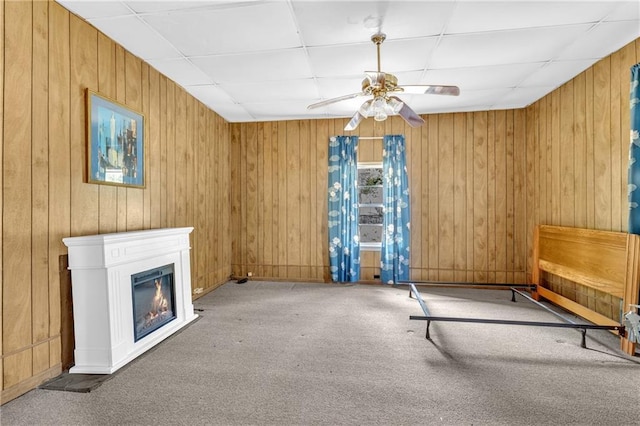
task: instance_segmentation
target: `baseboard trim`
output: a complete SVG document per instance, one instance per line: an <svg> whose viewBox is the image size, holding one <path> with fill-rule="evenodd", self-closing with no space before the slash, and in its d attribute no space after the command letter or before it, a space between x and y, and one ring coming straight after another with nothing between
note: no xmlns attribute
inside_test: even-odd
<svg viewBox="0 0 640 426"><path fill-rule="evenodd" d="M41 384L46 381L61 374L62 371L61 364L58 364L9 388L3 390L0 394L0 406L36 388Z"/></svg>

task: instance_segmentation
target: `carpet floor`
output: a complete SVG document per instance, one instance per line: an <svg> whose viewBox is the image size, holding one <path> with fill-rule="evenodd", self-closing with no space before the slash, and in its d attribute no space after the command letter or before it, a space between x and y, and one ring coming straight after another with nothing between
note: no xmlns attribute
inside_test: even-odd
<svg viewBox="0 0 640 426"><path fill-rule="evenodd" d="M409 298L407 287L250 281L244 284L229 282L194 303L200 319L135 360L88 393L41 389L34 390L0 407L1 425L206 425L621 425L640 424L640 359L619 352L617 338L607 331L588 331L586 349L580 347L581 333L570 329L458 323L431 323L431 340L425 340L426 322L409 320L409 315L423 315L417 300ZM559 321L552 315L524 298L513 304L509 291L453 288L422 288L422 296L433 315L545 321Z"/></svg>

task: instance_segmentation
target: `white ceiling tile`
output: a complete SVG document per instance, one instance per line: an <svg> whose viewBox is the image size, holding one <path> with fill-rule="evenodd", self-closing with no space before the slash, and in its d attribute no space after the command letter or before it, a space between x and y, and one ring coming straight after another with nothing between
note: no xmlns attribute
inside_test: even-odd
<svg viewBox="0 0 640 426"><path fill-rule="evenodd" d="M398 39L431 36L440 34L446 21L454 7L454 2L380 1L350 1L323 2L319 1L302 1L292 3L302 34L303 40L307 46L322 46L340 44L352 44L370 40L371 35L380 32L386 33L389 38Z"/></svg>
<svg viewBox="0 0 640 426"><path fill-rule="evenodd" d="M303 80L275 81L267 83L253 83L220 85L221 89L226 91L229 95L239 103L252 102L268 102L273 101L278 102L283 101L307 99L316 99L319 95L315 84L312 79L305 79Z"/></svg>
<svg viewBox="0 0 640 426"><path fill-rule="evenodd" d="M640 2L637 0L633 0L629 1L617 1L615 2L617 6L612 12L611 14L607 15L605 21L632 20L636 20L636 21L640 19Z"/></svg>
<svg viewBox="0 0 640 426"><path fill-rule="evenodd" d="M176 1L162 0L143 0L141 1L124 1L131 9L138 13L144 14L192 9L201 9L219 7L227 7L235 2L231 1L226 2L217 0L210 1L200 0L191 1L185 0Z"/></svg>
<svg viewBox="0 0 640 426"><path fill-rule="evenodd" d="M76 0L57 0L55 1L65 7L65 8L86 19L111 17L133 15L133 12L121 2L117 1Z"/></svg>
<svg viewBox="0 0 640 426"><path fill-rule="evenodd" d="M286 49L277 51L245 54L198 57L191 57L192 62L199 67L216 82L223 83L240 83L249 82L308 78L312 77L311 69L305 53L303 49Z"/></svg>
<svg viewBox="0 0 640 426"><path fill-rule="evenodd" d="M595 61L591 60L577 60L575 61L566 61L552 62L547 64L536 72L532 74L523 81L520 86L524 87L537 86L548 86L550 81L554 81L556 87L560 86L580 73L592 65Z"/></svg>
<svg viewBox="0 0 640 426"><path fill-rule="evenodd" d="M189 85L194 85L211 84L212 82L210 78L199 69L194 66L191 62L184 58L178 58L180 59L158 60L148 60L148 63L160 72L182 86Z"/></svg>
<svg viewBox="0 0 640 426"><path fill-rule="evenodd" d="M377 71L377 52L374 43L364 44L324 47L309 48L308 52L312 70L318 77L329 77L345 75L357 76L364 75L364 71ZM381 67L384 72L393 73L423 69L426 64L425 57L431 54L437 43L437 38L421 38L416 39L393 41L387 41L381 47Z"/></svg>
<svg viewBox="0 0 640 426"><path fill-rule="evenodd" d="M558 53L580 36L584 35L591 25L574 25L562 27L553 27L541 29L529 29L495 32L458 35L443 37L432 58L429 68L459 68L467 66L480 66L535 62L545 61L557 57Z"/></svg>
<svg viewBox="0 0 640 426"><path fill-rule="evenodd" d="M251 115L242 105L236 104L232 104L223 102L221 103L214 103L209 106L212 110L221 116L226 120L230 122L249 122L256 121L258 117Z"/></svg>
<svg viewBox="0 0 640 426"><path fill-rule="evenodd" d="M547 1L542 3L538 1L497 1L493 2L481 1L459 1L446 29L446 34L466 33L552 26L576 24L588 22L597 22L613 10L616 6L612 2L604 1Z"/></svg>
<svg viewBox="0 0 640 426"><path fill-rule="evenodd" d="M637 21L622 21L618 22L603 22L592 28L588 33L576 40L561 53L562 60L583 59L591 58L594 59L600 59L623 47L631 40L640 37L640 23Z"/></svg>
<svg viewBox="0 0 640 426"><path fill-rule="evenodd" d="M113 40L126 47L126 49L135 55L143 59L165 58L175 58L180 57L180 53L168 42L136 17L134 15L120 18L91 19L90 22Z"/></svg>
<svg viewBox="0 0 640 426"><path fill-rule="evenodd" d="M534 87L520 87L512 89L510 92L506 94L500 99L498 104L501 105L504 109L513 108L522 108L530 105L548 94L555 89L555 87L549 86L538 86Z"/></svg>
<svg viewBox="0 0 640 426"><path fill-rule="evenodd" d="M300 46L297 30L286 2L280 2L254 4L249 5L243 4L237 7L177 12L147 15L143 18L163 36L174 41L174 45L186 56L196 56L269 50L276 48L291 48Z"/></svg>
<svg viewBox="0 0 640 426"><path fill-rule="evenodd" d="M418 113L490 110L528 105L574 76L594 61L610 54L640 36L640 2L636 0L495 0L400 1L268 0L111 0L58 0L61 4L86 19L129 51L147 61L226 119L235 122L324 117L351 117L366 98L361 96L309 111L306 106L319 100L360 92L364 72L377 70L376 46L369 39L374 32L383 31L388 35L381 47L381 69L397 76L400 85L423 84L458 85L462 91L459 97L424 95L399 95Z"/></svg>
<svg viewBox="0 0 640 426"><path fill-rule="evenodd" d="M248 103L244 104L247 111L252 115L261 118L261 120L274 120L297 119L304 119L312 117L318 113L312 110L308 110L307 107L308 103L305 101L274 101L272 102Z"/></svg>
<svg viewBox="0 0 640 426"><path fill-rule="evenodd" d="M361 90L362 81L364 77L359 75L358 77L348 78L318 78L316 81L320 97L323 99L328 99L354 93L359 93Z"/></svg>
<svg viewBox="0 0 640 426"><path fill-rule="evenodd" d="M233 99L223 90L217 86L209 85L195 85L191 86L184 86L189 93L206 105L220 104L225 103L235 104L237 102Z"/></svg>
<svg viewBox="0 0 640 426"><path fill-rule="evenodd" d="M407 104L417 112L422 111L433 111L433 108L452 108L460 106L466 106L491 105L502 96L506 95L511 89L492 89L490 90L469 90L461 92L460 96L418 95L414 95L407 99Z"/></svg>
<svg viewBox="0 0 640 426"><path fill-rule="evenodd" d="M472 67L431 70L427 71L425 76L419 84L445 85L455 85L459 87L461 91L470 90L476 90L484 88L513 87L517 86L532 73L541 68L545 63L514 64L478 67Z"/></svg>

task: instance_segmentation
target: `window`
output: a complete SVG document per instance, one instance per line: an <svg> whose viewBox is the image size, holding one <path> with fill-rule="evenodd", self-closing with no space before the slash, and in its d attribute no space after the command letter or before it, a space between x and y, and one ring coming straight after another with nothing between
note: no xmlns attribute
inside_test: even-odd
<svg viewBox="0 0 640 426"><path fill-rule="evenodd" d="M383 193L382 180L383 174L382 163L358 163L358 186L359 208L359 229L360 247L364 250L379 250L381 247L383 220Z"/></svg>

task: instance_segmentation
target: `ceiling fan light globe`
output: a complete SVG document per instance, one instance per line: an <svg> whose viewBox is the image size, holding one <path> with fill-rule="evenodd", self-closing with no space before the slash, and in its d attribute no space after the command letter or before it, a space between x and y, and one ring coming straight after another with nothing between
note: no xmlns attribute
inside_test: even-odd
<svg viewBox="0 0 640 426"><path fill-rule="evenodd" d="M384 110L379 110L375 113L374 118L374 120L377 121L382 121L386 120L388 116L387 115Z"/></svg>

